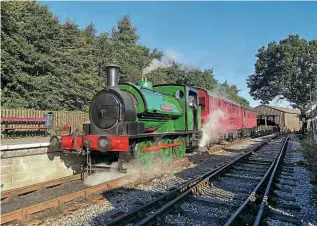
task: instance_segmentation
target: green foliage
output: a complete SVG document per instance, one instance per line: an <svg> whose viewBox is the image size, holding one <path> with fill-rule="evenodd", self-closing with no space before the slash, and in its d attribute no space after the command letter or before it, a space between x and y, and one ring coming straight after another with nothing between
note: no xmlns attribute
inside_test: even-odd
<svg viewBox="0 0 317 226"><path fill-rule="evenodd" d="M107 63L118 63L122 69L121 81L137 82L141 80L142 70L150 64L153 59L162 60L163 52L157 49L151 49L138 43L139 39L136 27L132 24L129 16L124 16L110 32L97 35L94 23L89 24L85 29L80 29L77 24L69 19L62 23L47 8L34 1L16 2L5 2L1 3L2 26L1 35L2 53L1 62L2 66L1 71L2 82L1 103L3 107L12 108L28 108L48 110L71 110L88 111L90 101L95 93L106 85L104 68ZM218 86L211 69L202 71L196 68L190 69L175 63L172 67L154 70L147 76L155 83L181 83L206 88L211 90ZM247 103L245 99L239 97L237 88L229 87L230 98Z"/></svg>
<svg viewBox="0 0 317 226"><path fill-rule="evenodd" d="M231 100L237 103L243 105L241 106L249 107L249 102L245 99L239 96L238 94L240 90L238 89L236 85L229 85L226 80L225 82L219 85L220 91L221 89L226 96Z"/></svg>
<svg viewBox="0 0 317 226"><path fill-rule="evenodd" d="M273 41L269 43L267 47L263 47L258 50L257 59L255 66L255 73L249 76L247 82L250 89L250 94L254 99L259 100L266 104L278 96L286 99L292 103L302 111L309 108L310 97L311 95L312 101L317 100L317 40L308 41L299 37L299 35L290 35L289 37L277 43Z"/></svg>

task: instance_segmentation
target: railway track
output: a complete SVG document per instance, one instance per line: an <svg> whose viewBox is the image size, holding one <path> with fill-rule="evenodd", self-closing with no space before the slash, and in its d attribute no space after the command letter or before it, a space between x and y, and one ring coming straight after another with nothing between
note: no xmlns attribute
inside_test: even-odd
<svg viewBox="0 0 317 226"><path fill-rule="evenodd" d="M296 164L298 159L298 153L294 152L291 147L289 151L286 152L284 157L280 160L280 164L275 166L274 170L271 175L260 204L257 206L259 210L254 225L258 226L262 222L268 225L305 225L315 225L310 222L314 217L317 221L317 208L311 210L311 214L315 215L313 218L303 215L301 210L302 204L300 198L296 201L297 185L301 183L298 179L299 175L296 175L296 171L301 167ZM306 193L305 189L302 189L301 193ZM306 187L308 184L304 183L302 186ZM308 210L302 212L307 212Z"/></svg>
<svg viewBox="0 0 317 226"><path fill-rule="evenodd" d="M15 196L19 196L27 194L41 190L48 188L59 186L69 182L78 180L82 180L87 176L87 172L83 172L83 173L65 177L60 178L31 185L1 192L1 203L4 203L8 201L13 197ZM228 144L211 147L209 151L215 152L220 150L245 141L250 139L252 138L248 138L244 139L238 140Z"/></svg>
<svg viewBox="0 0 317 226"><path fill-rule="evenodd" d="M279 136L259 144L256 148L231 162L189 182L182 186L173 190L166 194L128 213L122 215L107 223L107 225L209 225L229 225L238 222L244 224L246 220L247 212L254 211L254 208L249 208L261 195L262 190L273 178L287 145L289 137ZM255 221L254 212L252 215ZM266 199L264 195L264 203Z"/></svg>
<svg viewBox="0 0 317 226"><path fill-rule="evenodd" d="M15 220L22 221L26 221L31 219L31 215L51 208L56 208L63 205L65 203L80 198L84 198L89 199L94 193L109 191L113 189L117 188L124 184L128 183L132 175L126 175L113 180L112 180L74 192L52 199L32 205L21 208L1 215L1 222L2 224L10 222ZM16 194L9 191L6 193L11 197L18 194L24 194L28 189L27 187L19 189L16 189ZM52 184L52 181L45 183L41 183L41 186L39 185L30 186L30 192L34 192L38 190L39 187L47 186L48 184ZM172 167L181 163L186 162L187 158L185 157L175 161L167 165L168 167ZM63 184L67 182L67 178L63 178L55 181L54 185L58 185ZM71 177L68 177L68 181L73 180L79 179L80 175L75 175Z"/></svg>
<svg viewBox="0 0 317 226"><path fill-rule="evenodd" d="M32 214L37 213L50 208L55 208L64 204L65 203L84 196L87 200L94 193L106 191L116 188L124 182L129 180L129 176L125 176L120 178L113 180L94 186L84 189L49 200L48 200L32 205L17 209L13 211L2 214L1 218L1 222L4 223L10 222L16 220L23 221L31 219ZM78 180L82 179L84 175L75 175L63 178L34 185L8 191L2 192L2 205L11 200L11 198L30 193L43 190L52 187L62 185L69 182ZM223 149L250 139L251 138L246 139L238 140L232 143L211 148L209 151L215 152L219 150ZM178 164L187 160L182 159L171 164Z"/></svg>
<svg viewBox="0 0 317 226"><path fill-rule="evenodd" d="M24 195L41 190L57 186L59 186L66 183L77 180L81 180L87 176L86 172L81 174L78 174L61 178L48 181L32 185L14 189L6 191L1 192L1 204L8 202L12 197L16 196L20 196Z"/></svg>

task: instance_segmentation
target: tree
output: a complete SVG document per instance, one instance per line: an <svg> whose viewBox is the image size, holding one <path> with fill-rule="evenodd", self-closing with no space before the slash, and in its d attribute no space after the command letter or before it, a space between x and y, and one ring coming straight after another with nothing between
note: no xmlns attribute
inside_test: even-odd
<svg viewBox="0 0 317 226"><path fill-rule="evenodd" d="M14 108L18 107L33 108L40 108L39 103L44 103L42 96L38 95L41 91L42 83L46 84L56 72L55 61L56 46L58 41L58 33L59 26L57 18L52 15L46 7L41 6L37 3L33 2L3 2L1 9L2 19L1 24L3 29L1 30L2 52L2 83L1 102L2 106ZM49 93L43 92L47 95Z"/></svg>
<svg viewBox="0 0 317 226"><path fill-rule="evenodd" d="M262 103L266 104L268 103L278 96L286 99L303 112L309 108L310 98L311 95L312 101L317 101L317 40L308 41L302 38L298 35L289 35L289 37L277 43L273 41L269 43L267 47L260 48L256 56L258 58L255 64L255 73L249 76L247 80L248 88L250 88L250 95L256 100L261 100Z"/></svg>
<svg viewBox="0 0 317 226"><path fill-rule="evenodd" d="M240 92L236 85L229 85L226 80L224 83L220 84L219 83L218 89L221 96L226 96L231 100L237 103L243 105L241 106L249 107L249 102L244 98L240 97L238 93Z"/></svg>
<svg viewBox="0 0 317 226"><path fill-rule="evenodd" d="M1 45L2 49L1 62L1 74L2 80L1 101L2 107L13 108L29 108L47 110L73 110L88 111L89 104L95 93L106 85L105 64L110 63L118 63L122 69L120 80L136 83L141 80L142 72L154 59L161 60L164 54L157 48L151 49L139 43L139 37L136 26L132 24L129 15L121 18L111 32L97 34L94 24L90 23L86 28L82 29L73 21L68 18L64 23L60 23L57 17L50 12L47 6L43 6L35 1L13 2L6 1L1 4ZM200 70L196 68L187 68L183 65L174 62L169 68L162 68L152 71L147 78L155 83L174 83L191 85L211 89L217 88L217 82L214 77L213 70Z"/></svg>

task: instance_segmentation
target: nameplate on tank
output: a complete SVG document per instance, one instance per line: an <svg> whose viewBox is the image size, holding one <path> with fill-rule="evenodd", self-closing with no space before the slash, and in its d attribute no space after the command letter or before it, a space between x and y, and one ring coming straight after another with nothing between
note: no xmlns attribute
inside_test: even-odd
<svg viewBox="0 0 317 226"><path fill-rule="evenodd" d="M171 111L173 110L171 106L164 105L160 105L160 106L162 110Z"/></svg>

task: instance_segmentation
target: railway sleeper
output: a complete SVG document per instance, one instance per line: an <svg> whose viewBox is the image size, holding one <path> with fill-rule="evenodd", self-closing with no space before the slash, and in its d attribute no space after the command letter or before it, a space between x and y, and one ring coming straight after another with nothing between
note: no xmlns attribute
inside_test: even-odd
<svg viewBox="0 0 317 226"><path fill-rule="evenodd" d="M289 195L284 193L287 193L283 191L282 192L276 191L274 191L276 198L279 199L285 200L291 202L295 202L296 199L295 198L293 195L294 194Z"/></svg>
<svg viewBox="0 0 317 226"><path fill-rule="evenodd" d="M252 158L252 157L247 160L249 161L246 161L247 163L259 165L269 165L273 162L271 161L267 161L267 159L263 160L261 160L257 158Z"/></svg>
<svg viewBox="0 0 317 226"><path fill-rule="evenodd" d="M235 165L237 166L247 168L254 170L261 169L259 170L264 169L266 168L266 167L262 165L257 165L255 162L254 164L246 162L241 162Z"/></svg>
<svg viewBox="0 0 317 226"><path fill-rule="evenodd" d="M251 191L255 186L247 184L248 185L239 186L235 186L235 187L225 184L221 184L217 186L217 187L221 189L225 189L228 192L234 193L249 194L248 190L249 191Z"/></svg>
<svg viewBox="0 0 317 226"><path fill-rule="evenodd" d="M236 174L227 173L222 177L225 178L236 178L244 180L247 180L258 181L262 179L262 177L257 177L247 176Z"/></svg>
<svg viewBox="0 0 317 226"><path fill-rule="evenodd" d="M248 189L252 189L256 186L256 182L254 181L252 181L240 180L240 178L236 179L229 180L225 180L228 179L223 177L213 183L216 185L218 186L216 187L222 188L226 190L230 189L232 187L244 187ZM239 186L235 186L238 184L239 184ZM230 177L229 179L231 179Z"/></svg>
<svg viewBox="0 0 317 226"><path fill-rule="evenodd" d="M232 193L231 195L223 194L225 193L215 192L204 192L203 195L216 198L220 200L231 201L235 201L239 202L244 201L247 195L244 193Z"/></svg>
<svg viewBox="0 0 317 226"><path fill-rule="evenodd" d="M254 168L243 167L239 166L233 166L233 171L235 170L241 172L251 172L264 173L267 171L263 169L264 170L259 169L259 170L254 171Z"/></svg>
<svg viewBox="0 0 317 226"><path fill-rule="evenodd" d="M291 187L296 187L296 182L293 180L284 180L280 178L274 178L275 182L280 183L278 184L285 185Z"/></svg>
<svg viewBox="0 0 317 226"><path fill-rule="evenodd" d="M243 164L258 165L268 165L272 163L271 161L258 161L254 159L252 159L248 158L250 159L241 160L240 163Z"/></svg>
<svg viewBox="0 0 317 226"><path fill-rule="evenodd" d="M281 168L282 170L286 172L290 172L293 173L294 171L294 166L287 166L283 164L282 163Z"/></svg>
<svg viewBox="0 0 317 226"><path fill-rule="evenodd" d="M282 171L281 170L280 175L284 176L293 177L294 175L294 173L291 173Z"/></svg>
<svg viewBox="0 0 317 226"><path fill-rule="evenodd" d="M206 187L202 189L201 190L200 194L205 196L222 198L223 199L232 199L233 195L234 194L223 189L216 187L212 186L214 187Z"/></svg>
<svg viewBox="0 0 317 226"><path fill-rule="evenodd" d="M209 226L212 225L208 222L204 222L200 220L197 220L180 215L181 214L176 215L172 214L168 214L165 219L165 223L161 225L165 225L180 226L187 225L196 225L205 226ZM213 224L216 225L218 224Z"/></svg>
<svg viewBox="0 0 317 226"><path fill-rule="evenodd" d="M269 217L275 220L282 221L280 222L285 222L297 225L301 225L302 224L302 220L299 218L293 216L289 216L277 213L271 213L273 214Z"/></svg>
<svg viewBox="0 0 317 226"><path fill-rule="evenodd" d="M284 186L274 185L273 183L272 187L274 190L274 192L279 191L280 192L293 193L293 190L290 188Z"/></svg>
<svg viewBox="0 0 317 226"><path fill-rule="evenodd" d="M281 195L281 194L279 195L274 195L276 196L275 199L277 203L286 203L293 202L295 201L295 197L293 196Z"/></svg>
<svg viewBox="0 0 317 226"><path fill-rule="evenodd" d="M245 170L238 169L234 169L230 172L233 174L240 174L246 176L263 176L265 174L266 170L261 170L253 171L249 169L243 169Z"/></svg>
<svg viewBox="0 0 317 226"><path fill-rule="evenodd" d="M183 216L188 219L192 219L198 222L208 222L208 225L221 225L223 223L224 219L224 218L215 215L209 216L201 214L198 213L200 212L194 213L193 212L188 210L182 209L181 214Z"/></svg>
<svg viewBox="0 0 317 226"><path fill-rule="evenodd" d="M274 206L274 207L278 209L289 210L294 210L298 212L302 211L301 210L301 209L298 205L290 204L292 203L288 204L279 203Z"/></svg>
<svg viewBox="0 0 317 226"><path fill-rule="evenodd" d="M291 180L296 181L296 179L294 179L293 175L289 173L283 174L279 173L281 174L275 176L278 178L283 179L285 178L287 180Z"/></svg>
<svg viewBox="0 0 317 226"><path fill-rule="evenodd" d="M189 211L193 213L197 213L199 215L211 217L218 217L219 215L224 216L229 216L231 212L228 208L227 210L224 206L216 206L204 205L201 203L184 202L181 207L182 209L182 211Z"/></svg>
<svg viewBox="0 0 317 226"><path fill-rule="evenodd" d="M190 203L197 204L202 206L206 206L212 208L227 208L231 211L238 207L238 205L236 202L235 204L232 202L225 202L218 199L213 198L212 200L207 201L206 199L202 199L199 197L191 197L190 202ZM210 198L212 198L211 196Z"/></svg>

